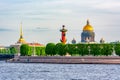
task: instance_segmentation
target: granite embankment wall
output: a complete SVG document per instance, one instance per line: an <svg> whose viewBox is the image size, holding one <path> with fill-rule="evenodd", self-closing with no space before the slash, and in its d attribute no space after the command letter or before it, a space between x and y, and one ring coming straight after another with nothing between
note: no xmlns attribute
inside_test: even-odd
<svg viewBox="0 0 120 80"><path fill-rule="evenodd" d="M4 60L14 58L14 54L0 54L0 60Z"/></svg>
<svg viewBox="0 0 120 80"><path fill-rule="evenodd" d="M43 56L45 57L39 56L16 56L16 57L8 61L9 62L24 63L50 63L65 64L120 64L120 57L118 56L102 56L98 57L92 56L86 56L82 57L84 56L77 57L69 56L70 57L62 56Z"/></svg>

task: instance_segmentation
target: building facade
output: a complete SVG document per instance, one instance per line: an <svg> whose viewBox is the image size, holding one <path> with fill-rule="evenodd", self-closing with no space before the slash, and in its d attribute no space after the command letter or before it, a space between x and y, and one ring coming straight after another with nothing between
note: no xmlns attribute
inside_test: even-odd
<svg viewBox="0 0 120 80"><path fill-rule="evenodd" d="M85 43L86 42L95 42L95 35L93 27L90 25L89 20L87 20L87 24L83 27L83 32L81 34L81 42Z"/></svg>

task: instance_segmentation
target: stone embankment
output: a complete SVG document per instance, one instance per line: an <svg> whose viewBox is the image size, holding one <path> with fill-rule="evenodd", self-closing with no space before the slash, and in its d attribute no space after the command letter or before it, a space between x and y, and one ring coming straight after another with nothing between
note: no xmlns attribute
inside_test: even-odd
<svg viewBox="0 0 120 80"><path fill-rule="evenodd" d="M118 56L101 56L97 57L93 56L79 56L81 57L77 56L79 57L68 56L70 57L66 56L43 56L45 57L39 56L16 56L12 59L8 60L8 62L23 63L51 63L55 64L53 63L62 64L120 64L120 57Z"/></svg>
<svg viewBox="0 0 120 80"><path fill-rule="evenodd" d="M0 54L0 60L5 60L9 59L14 58L14 54Z"/></svg>

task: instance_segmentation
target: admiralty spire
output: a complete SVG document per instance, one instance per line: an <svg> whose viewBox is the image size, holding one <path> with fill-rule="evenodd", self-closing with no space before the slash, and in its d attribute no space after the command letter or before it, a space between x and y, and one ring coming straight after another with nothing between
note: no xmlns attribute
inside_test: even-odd
<svg viewBox="0 0 120 80"><path fill-rule="evenodd" d="M17 42L17 43L21 43L22 44L26 43L26 42L23 37L22 24L21 22L20 27L20 37L18 41Z"/></svg>

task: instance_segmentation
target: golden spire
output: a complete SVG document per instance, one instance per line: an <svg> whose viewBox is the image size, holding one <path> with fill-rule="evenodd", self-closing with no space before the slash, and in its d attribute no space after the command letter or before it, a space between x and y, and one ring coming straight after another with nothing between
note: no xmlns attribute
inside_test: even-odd
<svg viewBox="0 0 120 80"><path fill-rule="evenodd" d="M89 25L89 19L87 19L87 25Z"/></svg>
<svg viewBox="0 0 120 80"><path fill-rule="evenodd" d="M21 44L25 43L26 43L26 42L23 37L22 27L22 23L21 21L20 28L20 37L17 43L23 43Z"/></svg>
<svg viewBox="0 0 120 80"><path fill-rule="evenodd" d="M21 21L20 28L20 38L23 38L22 26L22 22Z"/></svg>

